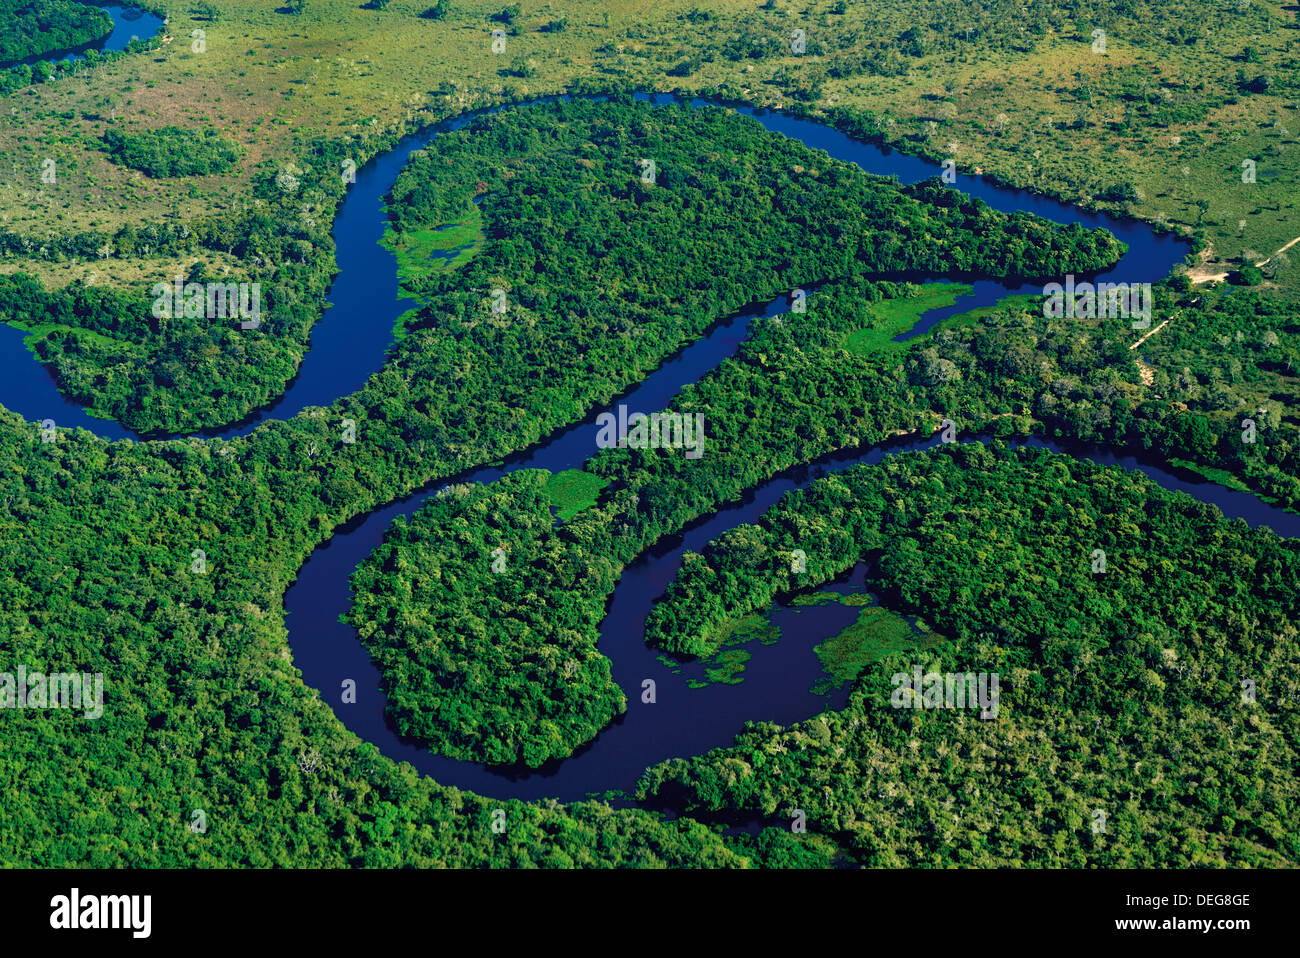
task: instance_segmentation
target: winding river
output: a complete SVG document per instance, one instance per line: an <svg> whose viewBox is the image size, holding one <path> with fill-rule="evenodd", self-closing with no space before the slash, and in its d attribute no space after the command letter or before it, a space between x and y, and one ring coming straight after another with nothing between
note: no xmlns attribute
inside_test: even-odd
<svg viewBox="0 0 1300 958"><path fill-rule="evenodd" d="M644 644L644 621L654 601L676 573L684 550L697 550L730 527L755 520L784 494L838 469L883 458L888 453L933 445L937 437L895 441L869 450L840 454L776 477L639 557L625 569L610 601L599 644L629 702L628 711L575 754L537 769L491 767L440 757L401 739L388 722L377 670L352 629L338 621L351 605L349 575L381 541L394 517L415 511L435 490L384 507L343 528L313 553L284 597L294 657L307 683L321 690L347 726L393 759L404 761L440 781L493 797L577 799L611 790L629 791L644 768L670 757L691 755L729 743L746 720L790 723L845 704L848 686L820 696L811 690L824 675L811 646L851 625L858 610L835 604L797 609L778 605L771 614L783 637L774 645L749 644L743 682L692 689ZM1047 199L971 179L957 183L1001 211L1027 210L1057 221L1105 227L1129 244L1127 255L1103 277L1116 282L1146 281L1165 276L1188 247L1172 236L1157 236L1143 224L1085 213ZM705 336L672 357L637 386L608 405L648 410L666 408L682 386L700 379L738 349L753 318L784 312L787 302L757 303L710 329ZM923 161L856 141L826 126L778 114L742 109L767 127L875 172L915 183L940 171ZM1140 470L1168 488L1180 489L1219 506L1226 514L1300 534L1300 518L1271 508L1256 498L1102 449L1052 444L1053 448ZM498 467L476 470L456 480L490 482L517 468L541 467L554 471L578 467L596 451L596 409L586 419ZM363 210L366 248L356 249L352 236L341 232L339 284L352 283L353 255L370 264L383 226L377 203L397 170L383 165L379 184L360 176L355 188L376 191L374 204ZM953 306L929 311L903 339L918 335L945 317L1019 293L1041 293L1041 288L981 280ZM358 704L341 704L339 692L345 679L357 681ZM657 702L643 705L639 692L645 678L656 680ZM370 273L386 282L393 273L392 261ZM418 146L404 144L381 161L382 165Z"/></svg>
<svg viewBox="0 0 1300 958"><path fill-rule="evenodd" d="M386 720L378 672L352 629L338 621L351 604L349 575L378 544L394 517L411 513L437 490L433 487L346 524L314 551L283 598L293 655L306 683L317 688L348 728L395 760L407 762L441 782L499 798L574 800L611 790L628 791L647 765L728 744L746 720L792 723L845 703L848 687L822 695L810 690L825 675L811 647L854 622L859 610L835 604L796 609L778 605L771 613L783 636L773 645L750 644L743 682L692 689L643 643L644 618L679 567L683 550L695 550L731 527L756 520L787 491L854 464L877 462L889 453L934 445L936 437L902 439L866 450L839 454L777 476L642 555L624 571L610 601L599 643L629 701L628 711L574 755L536 770L491 767L439 757L400 739ZM317 325L299 374L279 401L237 425L208 433L226 438L247 434L268 418L288 418L308 406L324 406L360 387L383 363L396 317L417 304L400 299L394 257L377 244L384 230L383 199L410 154L439 133L469 122L466 116L428 133L412 136L359 170L333 226L340 271L329 293L330 308ZM1189 249L1185 243L1136 221L1111 218L971 177L958 177L957 187L1006 212L1024 209L1060 223L1107 228L1130 247L1120 263L1099 277L1115 282L1148 282L1165 276ZM681 387L702 377L738 349L755 317L779 314L788 306L784 298L751 306L714 327L609 406L624 402L642 411L667 408ZM109 439L132 437L120 424L94 418L59 395L50 376L22 345L23 332L0 325L1 402L30 419L54 418L59 426L82 426ZM1266 524L1283 535L1300 536L1300 517L1267 505L1255 497L1104 448L1026 440L1098 462L1140 470L1166 488L1181 490L1253 525ZM873 172L911 183L941 172L929 162L857 141L826 126L776 113L737 108L769 128ZM576 469L596 451L596 409L585 420L495 467L477 470L455 480L489 482L518 468ZM929 311L903 339L920 334L946 317L1018 293L1041 293L1041 286L1014 286L980 280L954 306ZM345 679L357 681L357 704L341 704L339 691ZM655 704L641 704L641 682L650 677L658 684ZM655 104L669 101L667 96L645 96Z"/></svg>

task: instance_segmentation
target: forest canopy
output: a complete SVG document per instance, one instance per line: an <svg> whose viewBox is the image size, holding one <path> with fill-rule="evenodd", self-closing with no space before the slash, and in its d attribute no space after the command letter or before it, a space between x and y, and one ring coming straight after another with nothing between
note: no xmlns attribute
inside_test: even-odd
<svg viewBox="0 0 1300 958"><path fill-rule="evenodd" d="M0 34L0 67L86 45L107 37L112 32L112 20L108 13L92 5L76 0L0 0L0 21L5 25Z"/></svg>
<svg viewBox="0 0 1300 958"><path fill-rule="evenodd" d="M170 126L136 133L109 128L103 135L104 146L114 161L154 177L193 176L227 172L238 160L241 153L239 146L210 129L191 129Z"/></svg>
<svg viewBox="0 0 1300 958"><path fill-rule="evenodd" d="M1034 449L1011 450L972 443L889 457L878 465L853 467L786 496L754 526L743 527L686 562L659 609L688 634L703 622L765 605L777 591L815 586L860 562L868 562L867 585L886 606L920 617L952 640L927 653L901 652L862 673L845 708L787 728L753 722L732 747L662 764L644 775L638 793L705 819L771 815L793 806L807 811L808 828L835 840L859 864L877 867L928 865L1084 867L1195 866L1279 867L1297 861L1300 848L1288 818L1297 798L1297 618L1300 614L1300 547L1132 473ZM997 673L1001 679L998 717L896 707L892 675L922 671ZM795 547L807 553L807 572L791 573L789 557Z"/></svg>
<svg viewBox="0 0 1300 958"><path fill-rule="evenodd" d="M341 526L383 504L539 441L641 379L675 350L750 301L811 287L807 312L755 321L739 352L673 402L708 415L711 454L691 465L656 451L607 450L589 464L595 499L555 527L536 475L453 494L395 528L356 580L374 597L355 621L412 694L397 697L415 732L440 749L537 761L570 747L619 706L590 642L592 615L621 567L650 546L780 471L954 417L965 427L1122 441L1224 467L1285 498L1295 491L1296 451L1287 419L1261 419L1261 442L1247 449L1232 419L1260 396L1288 389L1297 327L1285 309L1249 290L1194 299L1158 286L1156 322L1184 315L1144 347L1160 364L1146 386L1121 328L1054 323L1020 304L960 318L900 345L929 290L879 272L955 267L1046 276L1109 264L1120 248L1110 236L1000 214L931 183L901 190L716 110L679 114L621 101L599 111L510 111L437 141L429 154L476 176L467 190L420 159L391 206L399 230L430 230L481 202L485 244L459 271L426 278L419 310L379 371L354 393L238 439L106 443L83 431L61 430L46 444L33 424L1 411L0 627L15 658L104 663L116 704L96 733L8 710L0 774L37 783L8 807L0 831L17 864L164 865L663 865L825 864L840 853L865 864L1008 862L1293 863L1294 721L1272 699L1237 723L1238 669L1249 669L1288 695L1296 588L1293 547L1106 471L973 450L889 463L846 499L833 482L791 515L825 529L826 568L875 542L890 604L926 616L955 638L936 663L1005 668L1010 726L951 728L924 716L877 715L880 673L865 672L848 708L787 729L750 725L735 748L654 769L641 791L678 817L593 803L496 802L420 776L349 733L292 664L282 596L307 556ZM56 317L37 343L71 392L157 430L225 420L292 375L297 359L287 346L273 375L246 338L182 324L154 351L130 297L14 277L0 291L28 327ZM243 219L59 237L50 257L85 257L109 239L129 250L211 248L271 262L277 344L303 348L333 266L327 222L299 216L304 192L322 207L338 196L340 144L314 143L295 197L259 173L259 209ZM538 729L515 726L486 675L467 669L474 695L426 695L468 659L496 654L496 667L537 670L522 707ZM758 817L797 801L811 814L807 841L777 827L734 839L693 818ZM560 557L555 569L510 565L498 582L480 552L515 523L525 530L509 557ZM1118 588L1100 594L1078 566L1107 532ZM529 603L558 601L576 636L532 631ZM548 720L549 701L596 690L595 708L566 726ZM1087 845L1093 802L1111 810L1117 837ZM434 584L440 547L459 550L464 567ZM220 828L193 834L185 815L200 802ZM566 687L569 661L586 667L590 688ZM762 573L740 566L735 580L759 596ZM508 291L508 319L492 312L488 289ZM455 616L483 630L461 637L445 627ZM659 175L648 185L639 161L653 151ZM360 424L357 443L339 440L342 419ZM504 836L487 827L498 806L511 823ZM191 573L196 548L211 559L205 575ZM491 615L472 590L493 590ZM423 178L447 185L450 206ZM748 555L764 543L746 528Z"/></svg>
<svg viewBox="0 0 1300 958"><path fill-rule="evenodd" d="M388 209L396 232L437 236L437 227L480 214L484 239L474 256L452 270L433 270L404 284L427 308L406 320L408 328L440 327L439 342L493 338L491 367L513 375L504 359L528 348L546 358L539 379L529 383L527 406L542 422L553 416L552 401L581 380L607 396L610 382L629 383L713 322L751 302L834 277L917 272L929 275L1049 276L1100 269L1118 259L1124 247L1106 230L1057 225L1026 213L1008 215L932 182L902 189L894 179L872 176L722 107L654 106L625 98L609 101L576 100L507 109L439 134L398 176ZM65 395L148 436L230 424L274 398L297 370L334 271L334 244L323 219L303 213L303 200L328 207L344 195L338 165L347 150L335 141L315 141L299 168L257 173L259 205L243 215L186 225L160 223L68 238L47 249L51 259L211 250L251 263L246 280L262 284L265 320L256 332L191 320L158 326L143 313L118 325L154 331L143 339L81 335L77 324L52 336L42 328L33 349L54 371ZM164 130L141 135L109 131L126 156L161 175L230 158L209 134L199 134L205 159L188 158ZM489 291L506 292L513 322L490 330ZM603 341L598 351L571 357L561 345L576 336ZM644 182L642 160L655 157L654 186ZM23 240L0 233L0 251ZM186 282L208 279L196 269Z"/></svg>
<svg viewBox="0 0 1300 958"><path fill-rule="evenodd" d="M550 533L553 520L545 470L516 471L489 486L458 484L447 487L407 520L395 521L381 544L352 576L355 603L349 618L381 670L388 711L400 733L441 754L495 764L523 763L533 768L552 758L565 757L626 709L625 696L611 677L609 660L595 650L605 597L615 581L610 560Z"/></svg>

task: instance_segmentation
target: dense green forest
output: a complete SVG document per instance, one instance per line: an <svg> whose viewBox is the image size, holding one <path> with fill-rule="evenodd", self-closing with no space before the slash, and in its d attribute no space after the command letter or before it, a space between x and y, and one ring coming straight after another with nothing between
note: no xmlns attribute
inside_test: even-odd
<svg viewBox="0 0 1300 958"><path fill-rule="evenodd" d="M612 103L540 104L479 118L463 129L441 134L398 180L390 207L396 226L435 226L464 217L473 193L482 192L485 246L465 267L408 286L439 309L425 314L443 324L478 323L491 288L505 289L513 314L534 318L520 335L549 352L555 324L586 323L585 335L665 321L697 330L750 301L837 275L916 270L938 275L1048 276L1100 267L1116 261L1123 248L1106 231L1057 226L1027 214L1006 216L956 192L925 185L906 189L765 130L757 122L717 108L654 107L624 98ZM347 147L312 139L290 191L280 170L258 173L260 206L233 222L227 219L74 235L44 247L50 259L211 249L257 266L238 280L262 283L266 320L256 332L202 320L172 321L140 340L117 335L114 326L139 328L148 314L66 325L39 315L46 300L25 289L18 310L40 331L33 349L55 371L64 394L145 435L228 424L275 397L300 364L333 271L333 241L323 224L345 189L336 172ZM582 375L603 382L629 361L593 355ZM0 251L31 253L32 240L0 233ZM684 342L680 334L666 332L652 344L658 358ZM537 381L534 404L548 409L558 383ZM656 155L657 185L642 184L640 159ZM635 354L643 349L639 334L608 345ZM742 243L727 230L738 220L751 223ZM185 280L203 282L207 277L200 262ZM86 294L76 285L60 292L77 300ZM362 157L385 141L357 145ZM437 191L413 187L428 176ZM699 239L689 247L677 241L688 234ZM612 296L619 296L618 317L611 316Z"/></svg>
<svg viewBox="0 0 1300 958"><path fill-rule="evenodd" d="M877 466L857 466L786 496L755 526L743 527L683 568L666 601L684 623L745 611L779 590L817 584L860 561L870 561L868 584L888 606L921 616L952 639L924 655L900 653L863 672L845 709L785 728L754 722L731 748L665 763L647 772L637 793L702 818L788 820L792 807L805 811L809 830L835 841L853 861L872 866L934 865L1011 866L1295 865L1300 849L1290 821L1296 803L1300 688L1295 677L1300 558L1296 544L1232 520L1182 494L1169 493L1139 475L1032 449L1007 450L971 444L892 456ZM984 721L972 712L892 708L893 672L911 673L915 664L929 670L1000 674L998 717ZM796 546L807 553L808 573L792 583L788 555Z"/></svg>
<svg viewBox="0 0 1300 958"><path fill-rule="evenodd" d="M946 263L972 269L1035 272L1114 255L1115 242L1105 233L1053 228L1033 217L1006 217L931 184L900 191L894 183L837 165L724 110L577 101L549 104L484 117L414 158L395 186L389 215L402 233L464 218L475 193L483 193L485 248L453 275L436 271L407 284L431 304L409 326L435 325L439 338L412 337L426 383L447 383L448 397L428 408L472 401L468 369L491 370L501 356L536 358L493 370L491 403L500 401L504 375L529 374L518 383L531 423L553 415L595 384L616 393L612 377L633 364L648 372L655 359L750 299L767 297L820 271L961 272ZM523 517L510 537L526 561L561 550L546 569L530 567L528 579L494 575L487 564L462 573L478 586L442 584L442 568L462 553L440 542L463 522L439 513L411 528L401 525L360 575L355 621L383 670L397 727L447 754L499 762L522 756L530 765L570 752L606 724L616 693L605 671L594 673L596 625L619 568L664 531L622 504L617 516L601 513L540 542L537 522ZM471 667L462 642L535 677L525 694L512 680L491 690L496 667ZM500 319L489 315L482 291L495 286L511 290L510 314ZM641 184L636 156L658 156L655 186ZM445 375L437 373L435 343L457 349ZM405 575L393 576L399 557L410 562L412 579L439 584L415 590ZM741 241L725 231L727 219L755 220ZM531 602L544 594L556 618L543 623ZM729 282L720 295L709 278L741 274L754 285ZM780 216L757 215L767 195L779 197ZM572 672L558 675L549 667L578 650ZM485 556L492 551L475 525L468 541ZM575 684L588 686L590 705L574 709ZM465 359L469 343L487 348L482 365ZM607 527L638 523L616 546ZM579 582L571 568L584 555L593 572ZM452 640L451 624L461 620L481 623ZM558 735L554 722L568 712L571 724ZM795 160L821 165L812 179ZM502 703L527 695L512 715ZM570 351L579 338L588 342L578 357Z"/></svg>
<svg viewBox="0 0 1300 958"><path fill-rule="evenodd" d="M83 431L62 431L47 445L34 424L0 412L0 478L4 507L0 523L0 625L7 657L36 669L91 664L106 675L104 716L88 727L76 713L5 709L0 714L6 746L0 757L0 779L13 785L0 828L0 858L8 865L181 865L566 866L744 865L751 862L703 826L600 804L498 802L439 785L346 732L316 691L303 686L285 643L281 596L309 552L336 525L461 464L435 454L422 461L411 447L340 443L337 416L320 410L263 428L241 441L104 442ZM191 831L195 809L206 812L207 831ZM492 831L493 811L506 812L504 833ZM205 551L205 569L194 573L194 549Z"/></svg>
<svg viewBox="0 0 1300 958"><path fill-rule="evenodd" d="M658 314L618 336L616 316L566 324L550 312L515 309L500 323L477 296L463 312L433 305L394 348L388 365L355 394L283 422L269 422L244 439L106 443L83 431L62 431L47 445L35 425L7 413L0 434L0 477L3 481L0 623L11 658L29 663L102 662L109 705L91 737L69 717L7 710L0 776L29 783L0 826L0 848L11 863L154 864L624 864L753 862L757 851L735 848L694 822L589 804L501 803L511 824L503 837L490 831L492 803L420 777L345 731L316 691L304 687L289 657L281 603L283 592L310 551L336 527L399 496L529 445L639 380L670 351L758 294L772 295L804 278L792 273L731 286L737 267L714 237L698 235L696 280L707 289ZM636 492L625 488L606 493L609 503L558 527L559 535L589 530L585 552L624 565L662 530L715 503L720 495L701 492L689 511L666 517L651 481L645 530L620 517L603 523L602 507L637 515ZM964 217L961 207L934 208L884 183L850 202L877 202L914 216ZM991 260L1018 237L1013 223L977 209L992 229L975 244ZM884 284L842 301L844 328L870 324L861 307L897 288ZM751 462L718 486L721 494L741 488L768 464ZM206 810L210 829L199 835L188 828L194 808ZM791 231L789 256L809 246L810 235ZM341 442L343 418L358 422L356 443ZM207 556L203 574L190 572L196 548ZM665 187L654 202L674 209ZM769 321L762 330L796 329Z"/></svg>
<svg viewBox="0 0 1300 958"><path fill-rule="evenodd" d="M1260 396L1290 397L1297 328L1291 312L1254 290L1194 294L1159 286L1155 322L1183 315L1142 348L1158 378L1145 386L1125 323L1052 321L1022 304L961 318L905 346L888 342L906 324L885 305L926 295L922 286L863 277L907 268L960 277L960 269L1048 275L1111 263L1118 249L1108 236L999 214L930 183L902 191L721 111L664 110L622 101L506 112L434 142L475 177L470 193L422 159L411 168L449 188L450 207L409 176L393 200L394 223L418 231L481 194L486 243L458 273L425 279L425 303L383 368L354 394L238 439L106 443L80 430L43 444L37 425L0 412L0 628L8 655L33 666L103 664L109 707L90 735L74 716L4 711L0 775L16 797L0 824L0 858L11 864L170 865L726 865L992 861L1066 861L1071 848L1086 861L1294 863L1297 849L1285 833L1296 730L1267 703L1251 733L1214 727L1211 709L1236 688L1238 668L1280 682L1295 612L1292 548L1180 503L1145 512L1167 498L1136 480L1062 460L1023 463L994 452L961 452L986 471L964 478L942 455L883 468L934 471L922 496L895 496L902 519L952 494L916 556L899 540L893 573L917 578L890 601L944 626L953 668L983 632L997 637L986 667L1006 667L1005 716L1041 716L1004 740L999 824L949 848L931 818L877 817L917 792L927 803L987 796L986 723L952 733L927 714L885 717L920 726L879 727L890 803L862 791L862 706L880 672L864 672L849 708L786 733L759 726L742 741L800 766L724 796L734 752L663 767L646 779L646 796L694 814L767 814L788 799L809 810L809 836L767 827L756 837L726 838L697 821L593 803L496 803L423 778L345 731L318 692L303 686L285 640L282 594L311 550L341 525L393 499L534 443L635 383L673 351L748 301L809 287L808 312L755 321L738 355L674 400L673 409L706 413L710 453L694 463L658 451L605 450L587 467L608 484L595 503L553 528L533 476L445 497L395 530L357 577L373 595L356 620L426 630L461 615L485 631L450 638L476 657L502 638L500 669L569 652L526 702L532 716L577 693L560 680L570 658L616 703L592 648L592 618L622 566L657 541L790 466L954 418L964 430L1041 431L1138 444L1229 471L1296 503L1293 423L1262 418L1261 441L1246 449L1236 417ZM44 290L28 279L6 280L0 295L33 329L59 315L61 337L43 331L37 350L67 347L60 381L153 429L220 420L267 391L254 378L229 392L226 337L187 328L115 379L91 332L131 345L143 333L130 295ZM300 214L333 208L343 146L315 142L294 198L259 172L260 210L242 221L152 227L129 248L196 243L273 263L271 319L303 344L333 262L326 227ZM1036 684L1014 670L1073 668L1080 655L1029 641L1046 618L1097 643L1136 643L1116 664L1097 654L1080 700L1134 740L1105 740L1081 782L1070 786L1050 744L1076 691ZM558 754L598 726L600 709L538 736L494 712L506 687L446 703L455 733L411 725L440 749L465 754ZM1006 628L945 583L990 561L969 553L989 530L1006 569L1051 568L1060 598L1033 574L995 576L1036 615L1013 609ZM1148 562L1108 610L1069 577L1088 531L1110 531L1117 576ZM1149 837L1146 847L1070 844L1067 827L1023 824L1022 806L1067 824L1092 812L1077 796L1101 795L1118 834ZM489 581L491 554L441 592L429 577L447 543L469 553L511 522L506 579ZM518 630L538 603L561 607L575 635ZM1158 837L1128 804L1148 798L1187 826ZM1217 747L1234 760L1192 784L1177 763ZM1072 490L1093 526L1059 528L1057 487ZM1139 747L1173 754L1154 786L1130 767ZM1200 689L1163 664L1167 647L1214 678ZM404 672L419 691L444 665L431 647L421 669ZM979 498L1006 508L963 518L975 482ZM1237 757L1256 746L1283 760L1245 765ZM908 840L858 833L894 821ZM490 312L489 290L509 291L505 317ZM654 153L656 184L642 184L639 160ZM512 568L510 554L568 562ZM174 388L146 383L171 360ZM358 422L358 442L340 441L342 419ZM189 829L194 808L207 811L207 833ZM504 835L489 827L495 807L508 812ZM426 605L398 609L407 585ZM206 571L191 572L194 549L206 553ZM1165 710L1140 727L1144 702ZM63 256L92 234L51 246ZM1151 633L1117 636L1129 619ZM1103 523L1122 515L1141 535ZM835 818L821 787L837 785ZM468 590L494 588L492 608ZM214 362L191 367L196 345ZM986 820L959 809L971 829Z"/></svg>
<svg viewBox="0 0 1300 958"><path fill-rule="evenodd" d="M300 171L293 192L276 186L277 171L257 173L259 204L237 219L219 218L198 222L127 225L111 234L94 231L69 235L42 245L12 233L0 233L0 255L31 255L39 244L41 255L52 262L93 261L109 254L157 262L159 257L207 251L236 259L248 268L237 273L217 269L200 258L185 271L183 282L244 282L260 284L262 324L255 330L240 329L237 321L178 316L161 322L150 314L152 284L174 280L162 267L135 291L127 287L108 294L83 282L48 291L30 277L6 279L0 293L9 323L34 331L32 349L41 361L53 367L61 391L96 414L115 419L142 435L155 436L230 424L277 397L297 371L336 268L326 215L343 195L338 175L338 144L313 154L314 162ZM104 308L80 309L78 303L96 303Z"/></svg>
<svg viewBox="0 0 1300 958"><path fill-rule="evenodd" d="M761 278L773 273L807 283L851 274L919 272L934 276L1038 277L1096 268L1116 261L1126 248L1105 231L1059 226L1027 213L1001 214L976 199L932 183L905 188L765 129L756 121L722 108L583 100L547 103L482 116L414 155L394 184L388 213L398 234L460 221L481 201L488 246L456 275L437 274L412 289L428 297L461 295L495 277L528 309L559 309L579 317L609 309L598 298L618 296L620 310L689 309L688 295L719 255L747 267L726 272L730 288L757 300L789 284ZM713 252L708 242L717 232L726 234L726 247Z"/></svg>
<svg viewBox="0 0 1300 958"><path fill-rule="evenodd" d="M974 6L955 0L881 0L864 6L830 0L803 5L760 4L745 10L704 8L674 13L673 42L666 42L663 24L631 24L600 48L606 70L656 70L702 94L803 112L935 161L955 160L963 174L977 172L1075 204L1138 216L1158 226L1172 225L1214 245L1218 261L1235 260L1245 249L1267 254L1295 236L1296 188L1294 115L1300 65L1294 33L1300 26L1288 4L1236 3L1217 9L1185 0L1112 0L1044 3L998 0ZM1275 199L1261 204L1228 169L1244 156L1258 156ZM1292 298L1300 273L1279 262ZM802 31L803 53L791 56L794 31Z"/></svg>
<svg viewBox="0 0 1300 958"><path fill-rule="evenodd" d="M606 597L615 583L610 560L552 533L552 501L546 489L549 473L526 469L488 485L450 485L409 518L395 520L381 545L353 575L354 606L349 619L382 671L382 687L397 731L442 754L498 764L522 763L535 768L550 758L567 756L626 708L625 696L611 677L609 660L595 651Z"/></svg>
<svg viewBox="0 0 1300 958"><path fill-rule="evenodd" d="M132 39L120 50L99 51L93 47L70 59L53 61L40 59L32 63L20 62L7 67L0 67L0 95L8 95L32 85L57 82L64 78L74 76L88 66L92 69L148 51L158 49L161 44L160 39L156 36L149 39ZM83 6L78 0L69 5Z"/></svg>
<svg viewBox="0 0 1300 958"><path fill-rule="evenodd" d="M757 322L737 357L682 393L673 408L702 412L710 425L711 453L696 463L655 451L611 450L598 454L588 469L613 481L598 507L579 523L553 533L592 556L609 556L621 566L646 548L770 476L833 451L879 442L898 432L934 428L941 409L968 429L994 429L1004 434L1036 432L1089 440L1132 442L1170 456L1186 456L1207 463L1231 461L1247 475L1254 469L1278 486L1293 472L1294 446L1286 431L1261 420L1257 445L1246 445L1235 423L1221 418L1224 432L1216 437L1203 417L1198 432L1165 401L1142 401L1133 352L1121 343L1107 343L1102 353L1082 351L1076 324L1043 318L1041 310L1010 307L961 318L905 348L888 340L912 322L907 311L884 311L885 304L923 297L924 288L881 283L827 283L809 301L809 312ZM714 652L707 639L725 616L698 618L730 592L720 588L713 602L691 607L696 618L681 619L681 606L671 602L654 609L647 624L647 639L681 655ZM1197 336L1167 340L1172 347L1215 351L1220 334L1212 324L1200 324ZM1284 318L1250 293L1239 293L1228 303L1283 324ZM756 608L791 583L785 580L755 594ZM567 589L554 589L544 600L561 607L571 600ZM868 331L875 351L848 347ZM1175 291L1162 287L1162 302L1175 299ZM1114 320L1111 335L1120 336L1123 320ZM1256 329L1256 348L1270 323Z"/></svg>
<svg viewBox="0 0 1300 958"><path fill-rule="evenodd" d="M0 34L0 67L8 66L15 61L26 60L92 43L108 36L112 29L112 19L105 11L76 0L0 0L0 22L4 22L4 30Z"/></svg>
<svg viewBox="0 0 1300 958"><path fill-rule="evenodd" d="M241 151L238 145L220 136L214 129L186 129L173 126L138 132L110 129L103 136L104 146L116 162L154 177L192 176L226 172L238 161Z"/></svg>
<svg viewBox="0 0 1300 958"><path fill-rule="evenodd" d="M715 433L717 455L689 470L629 450L601 454L591 468L671 503L697 501L724 488L731 498L766 475L841 448L882 441L895 429L933 428L941 417L952 419L963 431L1042 435L1125 446L1228 471L1288 505L1300 506L1300 446L1292 420L1282 420L1289 396L1276 394L1300 347L1300 328L1288 307L1248 291L1234 290L1191 296L1160 287L1163 314L1180 318L1147 347L1154 382L1143 387L1137 359L1122 338L1123 320L1111 320L1085 339L1071 321L1044 319L1040 304L1011 304L954 320L914 346L902 360L891 352L864 357L846 349L864 316L871 316L870 295L892 295L885 283L866 295L831 283L810 300L809 312L796 324L787 319L759 327L736 359L686 393L697 397ZM647 624L647 639L676 653L697 654L712 651L705 623L679 621L669 606L655 608ZM1256 442L1246 443L1240 421L1253 416ZM734 484L723 477L726 469L737 470ZM771 426L784 416L786 428Z"/></svg>

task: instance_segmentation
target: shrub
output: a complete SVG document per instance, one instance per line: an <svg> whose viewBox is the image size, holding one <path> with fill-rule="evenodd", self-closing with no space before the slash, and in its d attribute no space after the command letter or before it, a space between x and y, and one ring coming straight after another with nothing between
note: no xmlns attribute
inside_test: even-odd
<svg viewBox="0 0 1300 958"><path fill-rule="evenodd" d="M111 158L121 165L138 170L152 177L169 177L203 175L228 171L238 160L242 152L236 144L220 136L214 130L188 130L178 127L170 126L138 133L129 133L111 129L104 134L103 142Z"/></svg>

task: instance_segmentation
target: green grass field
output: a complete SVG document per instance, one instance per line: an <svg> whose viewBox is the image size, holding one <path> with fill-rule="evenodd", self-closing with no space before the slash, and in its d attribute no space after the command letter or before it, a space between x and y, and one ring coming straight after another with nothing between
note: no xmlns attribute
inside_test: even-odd
<svg viewBox="0 0 1300 958"><path fill-rule="evenodd" d="M914 297L886 300L870 308L871 317L878 322L855 331L845 338L844 348L853 354L864 355L886 349L900 350L908 348L907 344L893 342L893 338L912 329L927 311L953 305L959 297L971 293L971 286L952 283L926 284L923 293Z"/></svg>
<svg viewBox="0 0 1300 958"><path fill-rule="evenodd" d="M752 653L741 647L756 641L763 645L773 645L781 639L781 629L770 621L768 613L754 612L723 624L717 631L719 638L716 652L690 664L688 669L687 686L692 689L705 688L713 684L739 684ZM666 663L673 663L681 673L681 664L666 656Z"/></svg>
<svg viewBox="0 0 1300 958"><path fill-rule="evenodd" d="M903 616L874 604L863 605L866 595L841 596L837 593L823 592L815 595L831 597L825 600L851 606L862 606L857 620L847 628L816 646L814 650L828 676L813 687L814 694L827 694L856 678L865 667L896 653L929 649L943 641L942 637L915 627Z"/></svg>
<svg viewBox="0 0 1300 958"><path fill-rule="evenodd" d="M404 294L410 295L407 288L410 282L433 274L450 273L472 258L483 241L481 214L476 209L463 220L437 228L400 232L390 229L386 233L382 244L397 257L397 272Z"/></svg>
<svg viewBox="0 0 1300 958"><path fill-rule="evenodd" d="M558 517L562 520L568 520L596 503L602 489L609 484L609 480L586 472L580 469L571 469L550 475L544 488L557 510Z"/></svg>

